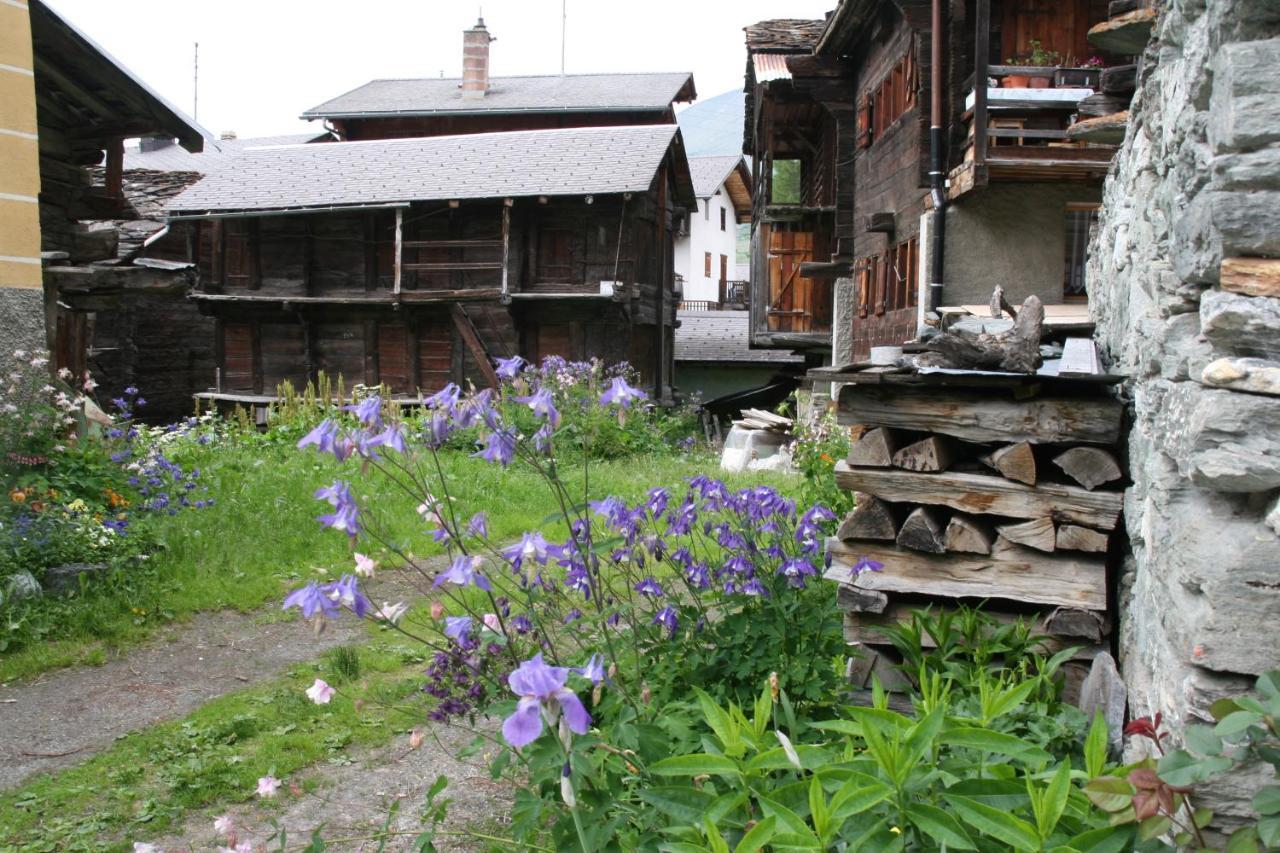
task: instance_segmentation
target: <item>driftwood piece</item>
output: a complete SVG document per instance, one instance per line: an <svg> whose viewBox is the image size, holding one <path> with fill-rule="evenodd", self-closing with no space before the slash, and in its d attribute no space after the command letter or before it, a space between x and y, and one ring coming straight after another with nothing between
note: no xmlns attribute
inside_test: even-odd
<svg viewBox="0 0 1280 853"><path fill-rule="evenodd" d="M837 604L840 609L849 612L878 614L884 611L888 605L888 597L885 593L874 590L863 589L846 584L838 584L837 589Z"/></svg>
<svg viewBox="0 0 1280 853"><path fill-rule="evenodd" d="M893 541L897 535L897 526L890 507L887 503L872 495L864 493L855 493L855 508L847 515L837 531L837 538L851 540L864 539Z"/></svg>
<svg viewBox="0 0 1280 853"><path fill-rule="evenodd" d="M898 450L892 457L892 466L906 470L934 473L944 471L951 465L955 457L955 444L947 438L935 435L910 444Z"/></svg>
<svg viewBox="0 0 1280 853"><path fill-rule="evenodd" d="M1057 531L1056 545L1058 549L1086 551L1093 553L1105 553L1108 548L1108 535L1088 528L1075 525L1064 524L1059 527Z"/></svg>
<svg viewBox="0 0 1280 853"><path fill-rule="evenodd" d="M834 561L825 574L826 579L865 590L929 595L941 598L966 598L1003 599L1033 604L1105 611L1107 604L1106 569L1103 559L1059 554L1050 555L1015 546L997 544L991 555L954 554L933 555L878 543L847 543L829 538L826 549ZM886 571L853 574L851 568L863 557L885 563Z"/></svg>
<svg viewBox="0 0 1280 853"><path fill-rule="evenodd" d="M1076 447L1066 451L1054 458L1054 463L1073 479L1090 491L1100 485L1119 479L1123 475L1120 468L1112 453L1099 448Z"/></svg>
<svg viewBox="0 0 1280 853"><path fill-rule="evenodd" d="M1002 286L996 286L989 301L989 309L991 317L997 319L1002 318L1004 313L1007 312L1012 320L1017 318L1017 311L1009 304L1004 294L1004 290Z"/></svg>
<svg viewBox="0 0 1280 853"><path fill-rule="evenodd" d="M944 544L943 533L945 526L942 515L930 507L919 507L910 513L897 534L896 541L899 546L913 550L938 554L945 553L946 549Z"/></svg>
<svg viewBox="0 0 1280 853"><path fill-rule="evenodd" d="M996 470L1007 478L1032 486L1036 485L1037 477L1036 460L1030 443L1026 441L1002 447L980 459L983 463Z"/></svg>
<svg viewBox="0 0 1280 853"><path fill-rule="evenodd" d="M1105 619L1105 614L1083 610L1059 607L1047 615L1044 620L1044 630L1050 634L1086 640L1092 643L1102 643L1108 633L1109 626Z"/></svg>
<svg viewBox="0 0 1280 853"><path fill-rule="evenodd" d="M875 428L867 431L856 441L852 444L847 458L851 465L875 467L888 467L892 464L894 452L898 449L898 440L891 430L881 428Z"/></svg>
<svg viewBox="0 0 1280 853"><path fill-rule="evenodd" d="M994 538L988 526L974 518L957 513L950 519L944 532L943 543L947 551L990 555Z"/></svg>
<svg viewBox="0 0 1280 853"><path fill-rule="evenodd" d="M997 531L1002 537L1010 542L1050 553L1056 549L1056 531L1052 520L1047 517L1044 517L1016 524L1009 524L997 526Z"/></svg>
<svg viewBox="0 0 1280 853"><path fill-rule="evenodd" d="M849 384L840 389L838 416L841 423L870 423L876 426L927 431L978 443L1002 440L1009 442L1115 444L1119 438L1123 407L1120 402L1109 397L1042 397L1026 400L1016 400L967 390L940 388L918 389L901 388L889 389Z"/></svg>
<svg viewBox="0 0 1280 853"><path fill-rule="evenodd" d="M964 329L955 328L931 338L927 345L928 349L943 354L954 368L997 370L1028 374L1035 373L1043 361L1039 350L1044 316L1044 308L1039 298L1033 294L1025 300L1011 328L1006 331L992 334L984 333L975 334Z"/></svg>
<svg viewBox="0 0 1280 853"><path fill-rule="evenodd" d="M996 476L951 472L928 474L891 469L855 469L838 462L834 468L837 485L847 490L868 492L890 502L938 505L969 513L998 515L1026 519L1047 517L1059 522L1072 523L1109 531L1116 526L1124 498L1117 492L1093 492L1074 486L1046 483L1031 487Z"/></svg>

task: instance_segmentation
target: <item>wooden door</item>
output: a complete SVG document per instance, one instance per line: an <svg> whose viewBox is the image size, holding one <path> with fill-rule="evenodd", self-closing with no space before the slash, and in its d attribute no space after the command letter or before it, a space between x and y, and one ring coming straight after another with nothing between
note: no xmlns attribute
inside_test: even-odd
<svg viewBox="0 0 1280 853"><path fill-rule="evenodd" d="M774 230L769 236L768 262L769 292L768 331L807 332L813 329L812 282L799 276L800 264L813 261L813 232Z"/></svg>

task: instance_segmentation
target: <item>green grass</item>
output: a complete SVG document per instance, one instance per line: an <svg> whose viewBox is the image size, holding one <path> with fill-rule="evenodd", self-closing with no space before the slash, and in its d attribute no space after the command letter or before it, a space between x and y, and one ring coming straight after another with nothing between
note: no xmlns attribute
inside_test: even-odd
<svg viewBox="0 0 1280 853"><path fill-rule="evenodd" d="M124 737L83 765L36 779L0 796L0 851L128 851L132 841L158 837L181 822L192 810L254 798L257 779L269 772L284 780L303 768L323 760L340 760L347 747L381 743L421 720L422 651L403 643L398 636L375 629L377 637L356 652L360 677L346 680L333 669L333 651L313 662L292 667L287 676L209 702L182 720L160 724ZM303 691L318 676L340 685L340 693L324 706L311 703Z"/></svg>
<svg viewBox="0 0 1280 853"><path fill-rule="evenodd" d="M339 466L332 458L294 449L291 442L253 440L185 450L179 461L201 468L215 506L155 520L160 547L141 576L151 581L128 582L78 602L42 604L57 611L56 625L48 637L0 655L0 683L73 664L100 664L112 653L140 641L162 624L202 611L228 609L250 611L276 599L321 568L331 574L351 570L351 547L340 533L322 530L315 520L325 505L311 496L315 489L339 478L348 480L359 498L369 497L396 540L417 557L441 552L414 511L416 503L374 474L363 475L355 463ZM439 458L460 516L486 509L492 538L503 542L535 527L563 536L547 518L556 509L540 476L522 467L501 468L457 451L446 451ZM716 473L715 459L707 455L654 455L591 464L590 490L593 500L613 493L633 501L655 485L672 486L697 473ZM796 479L754 472L725 478L732 487L767 483L788 491L798 488ZM571 468L564 475L580 483L581 469ZM375 545L360 546L376 554Z"/></svg>

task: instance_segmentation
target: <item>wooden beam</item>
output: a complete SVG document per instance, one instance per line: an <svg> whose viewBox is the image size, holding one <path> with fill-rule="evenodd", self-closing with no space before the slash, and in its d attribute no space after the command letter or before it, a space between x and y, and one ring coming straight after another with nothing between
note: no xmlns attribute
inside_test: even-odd
<svg viewBox="0 0 1280 853"><path fill-rule="evenodd" d="M990 0L977 0L975 14L975 32L974 53L975 59L973 124L974 122L974 164L979 170L987 161L988 137L987 82L989 75Z"/></svg>
<svg viewBox="0 0 1280 853"><path fill-rule="evenodd" d="M1046 483L1033 488L1001 477L954 472L933 474L911 472L894 469L855 469L840 461L835 467L835 480L841 488L873 494L883 500L946 506L963 512L998 515L1026 519L1045 517L1104 530L1114 529L1122 509L1123 495L1111 492L1092 492L1078 487Z"/></svg>
<svg viewBox="0 0 1280 853"><path fill-rule="evenodd" d="M105 190L107 195L114 199L123 199L123 178L124 140L118 138L110 140L106 148L105 177Z"/></svg>
<svg viewBox="0 0 1280 853"><path fill-rule="evenodd" d="M394 242L394 254L393 293L399 296L402 287L403 247L403 208L396 208L395 215Z"/></svg>
<svg viewBox="0 0 1280 853"><path fill-rule="evenodd" d="M509 294L509 247L510 229L511 199L506 199L502 211L502 230L501 247L502 251L501 272L501 295L504 300Z"/></svg>
<svg viewBox="0 0 1280 853"><path fill-rule="evenodd" d="M463 341L468 348L489 385L496 389L500 383L492 360L482 342L474 325L464 307L457 303L451 303L450 309L453 320Z"/></svg>
<svg viewBox="0 0 1280 853"><path fill-rule="evenodd" d="M1013 399L995 397L991 394L939 388L922 389L901 387L895 388L845 385L839 395L838 420L843 425L857 424L935 432L972 442L1006 441L1010 442L1116 444L1119 438L1123 406L1110 397Z"/></svg>
<svg viewBox="0 0 1280 853"><path fill-rule="evenodd" d="M864 590L920 594L948 598L1004 599L1026 603L1104 611L1107 607L1105 562L1101 559L1062 555L1048 555L1015 546L995 547L991 556L954 554L932 555L878 543L846 543L829 538L826 551L833 557L833 566L823 575L826 579ZM851 567L863 557L882 562L883 571L851 574Z"/></svg>

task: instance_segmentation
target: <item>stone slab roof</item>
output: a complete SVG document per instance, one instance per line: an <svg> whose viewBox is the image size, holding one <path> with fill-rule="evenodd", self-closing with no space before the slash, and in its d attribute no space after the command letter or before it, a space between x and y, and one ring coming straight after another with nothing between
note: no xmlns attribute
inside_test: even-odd
<svg viewBox="0 0 1280 853"><path fill-rule="evenodd" d="M647 191L679 130L674 124L563 129L353 142L340 142L246 149L225 168L214 172L170 202L169 215L246 211L262 211L401 203L414 201L603 194Z"/></svg>
<svg viewBox="0 0 1280 853"><path fill-rule="evenodd" d="M700 198L710 198L743 159L742 155L731 155L729 156L693 157L689 159L690 168L695 194Z"/></svg>
<svg viewBox="0 0 1280 853"><path fill-rule="evenodd" d="M372 81L304 112L303 119L449 114L632 111L665 111L676 101L692 100L696 96L690 72L672 73L593 74L493 77L484 98L462 99L459 78L380 79Z"/></svg>
<svg viewBox="0 0 1280 853"><path fill-rule="evenodd" d="M679 311L678 316L681 326L675 330L674 360L678 362L719 362L773 364L803 363L803 356L783 351L755 349L749 348L749 311Z"/></svg>
<svg viewBox="0 0 1280 853"><path fill-rule="evenodd" d="M330 134L313 131L308 133L280 135L229 140L221 139L206 142L203 152L192 154L179 146L171 144L149 150L142 150L136 145L126 145L124 153L124 170L146 170L170 172L197 172L205 174L224 166L235 156L247 148L299 144L322 141L330 138Z"/></svg>

